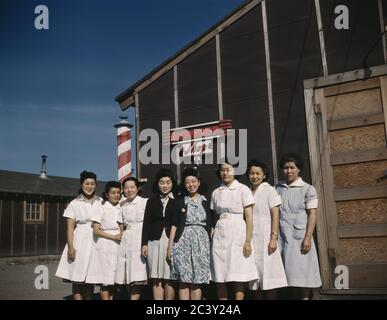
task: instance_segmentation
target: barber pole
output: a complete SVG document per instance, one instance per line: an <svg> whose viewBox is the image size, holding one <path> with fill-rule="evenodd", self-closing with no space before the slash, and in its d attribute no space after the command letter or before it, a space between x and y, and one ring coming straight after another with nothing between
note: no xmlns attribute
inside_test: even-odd
<svg viewBox="0 0 387 320"><path fill-rule="evenodd" d="M131 159L131 128L133 127L127 120L128 117L124 116L120 116L121 121L114 126L117 128L117 137L118 159L118 178L121 182L132 174Z"/></svg>

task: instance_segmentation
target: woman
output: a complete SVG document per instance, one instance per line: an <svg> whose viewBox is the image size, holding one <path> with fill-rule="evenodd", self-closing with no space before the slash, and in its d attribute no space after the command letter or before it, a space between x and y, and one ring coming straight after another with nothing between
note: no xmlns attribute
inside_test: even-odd
<svg viewBox="0 0 387 320"><path fill-rule="evenodd" d="M114 292L115 275L117 264L117 258L119 243L121 239L121 233L117 221L119 210L119 201L121 194L121 186L119 182L113 181L108 181L105 186L104 201L101 211L94 214L92 218L95 242L92 251L86 283L101 284L100 294L101 300L112 300Z"/></svg>
<svg viewBox="0 0 387 320"><path fill-rule="evenodd" d="M212 221L210 211L209 204L204 196L199 194L200 178L197 169L192 168L188 168L183 171L182 179L184 188L183 195L177 200L169 239L168 252L168 257L172 263L172 268L171 279L180 280L179 297L180 300L201 300L202 295L201 284L208 284L210 279L210 243L209 238L211 234L212 226Z"/></svg>
<svg viewBox="0 0 387 320"><path fill-rule="evenodd" d="M147 272L145 259L141 254L141 236L143 225L145 207L148 199L139 196L140 188L140 183L135 177L129 177L124 180L122 184L124 192L125 199L121 204L121 208L118 220L123 235L119 250L117 271L115 283L128 285L127 287L131 300L139 300L141 296L142 287L147 284Z"/></svg>
<svg viewBox="0 0 387 320"><path fill-rule="evenodd" d="M160 169L155 178L155 182L153 188L154 195L148 201L145 210L142 234L142 254L147 260L149 271L149 276L152 280L153 286L153 295L155 300L164 300L162 299L173 300L175 297L175 292L174 285L170 279L170 265L167 261L167 255L168 239L170 231L171 219L173 215L175 199L173 192L176 184L171 171L167 169Z"/></svg>
<svg viewBox="0 0 387 320"><path fill-rule="evenodd" d="M318 200L315 188L303 181L299 175L303 167L303 163L299 156L295 154L289 154L282 157L280 165L287 182L280 183L276 187L277 191L281 197L282 201L280 208L280 241L282 249L282 255L287 279L289 286L300 288L301 296L305 300L309 299L311 293L310 288L321 287L321 281L317 254L313 239L313 233L316 225Z"/></svg>
<svg viewBox="0 0 387 320"><path fill-rule="evenodd" d="M91 218L96 213L100 212L101 208L101 199L95 195L96 183L97 176L92 172L83 171L80 176L80 182L81 186L80 195L70 202L63 215L67 220L67 242L57 269L56 276L60 277L73 283L72 290L74 300L91 299L92 297L94 286L85 283L90 259L93 241L93 231Z"/></svg>
<svg viewBox="0 0 387 320"><path fill-rule="evenodd" d="M255 265L252 244L252 231L253 225L252 216L252 212L254 204L254 199L252 194L248 187L238 182L235 178L233 166L226 162L219 166L217 173L218 177L222 180L222 185L213 191L211 201L211 209L218 213L219 219L216 224L213 239L212 249L213 271L212 279L217 283L218 298L223 300L227 299L227 282L234 282L235 294L235 300L244 300L244 283L257 279L258 275Z"/></svg>
<svg viewBox="0 0 387 320"><path fill-rule="evenodd" d="M258 280L250 283L250 289L254 290L255 298L258 298L258 289L265 290L267 299L275 299L276 295L276 288L287 286L286 276L283 265L280 252L277 248L277 243L279 231L279 207L281 203L281 199L273 187L266 182L268 178L267 165L255 159L249 162L246 173L250 183L255 202L253 210L253 238L255 262L259 277Z"/></svg>

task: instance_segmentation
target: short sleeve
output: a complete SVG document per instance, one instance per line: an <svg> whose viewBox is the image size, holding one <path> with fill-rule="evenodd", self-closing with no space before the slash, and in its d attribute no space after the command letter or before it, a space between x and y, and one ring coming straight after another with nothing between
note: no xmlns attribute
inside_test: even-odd
<svg viewBox="0 0 387 320"><path fill-rule="evenodd" d="M67 207L64 212L63 217L74 219L76 219L75 210L73 200L72 203L71 201Z"/></svg>
<svg viewBox="0 0 387 320"><path fill-rule="evenodd" d="M305 205L306 209L313 209L318 207L318 199L316 190L313 186L309 186L305 196Z"/></svg>
<svg viewBox="0 0 387 320"><path fill-rule="evenodd" d="M241 185L241 189L240 187L241 192L242 202L243 208L244 208L253 204L255 204L254 196L253 195L250 189L246 186L242 184Z"/></svg>
<svg viewBox="0 0 387 320"><path fill-rule="evenodd" d="M276 188L274 188L270 186L268 189L269 197L268 196L269 207L272 208L279 206L282 203L281 198L275 189Z"/></svg>
<svg viewBox="0 0 387 320"><path fill-rule="evenodd" d="M96 209L92 216L91 220L100 224L102 224L103 210L103 208L102 207L98 207L100 208Z"/></svg>

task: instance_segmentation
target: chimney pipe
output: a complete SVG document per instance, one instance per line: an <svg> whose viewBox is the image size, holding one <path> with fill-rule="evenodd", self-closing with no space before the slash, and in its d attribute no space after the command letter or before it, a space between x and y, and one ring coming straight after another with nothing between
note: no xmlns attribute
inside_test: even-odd
<svg viewBox="0 0 387 320"><path fill-rule="evenodd" d="M46 164L46 160L47 156L46 155L42 155L41 157L42 159L41 170L40 174L40 178L45 179L47 179Z"/></svg>

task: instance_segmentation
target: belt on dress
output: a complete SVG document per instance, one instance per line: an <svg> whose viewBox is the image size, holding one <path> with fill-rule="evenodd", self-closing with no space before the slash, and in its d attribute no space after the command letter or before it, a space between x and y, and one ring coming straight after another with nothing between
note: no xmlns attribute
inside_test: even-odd
<svg viewBox="0 0 387 320"><path fill-rule="evenodd" d="M239 214L227 213L223 213L218 217L221 219L243 219L243 214Z"/></svg>
<svg viewBox="0 0 387 320"><path fill-rule="evenodd" d="M91 224L92 221L91 220L88 220L84 221L77 221L76 224L78 225L82 225Z"/></svg>
<svg viewBox="0 0 387 320"><path fill-rule="evenodd" d="M128 230L133 229L131 228L135 226L136 225L144 223L142 221L140 222L133 223L126 225L126 230Z"/></svg>

